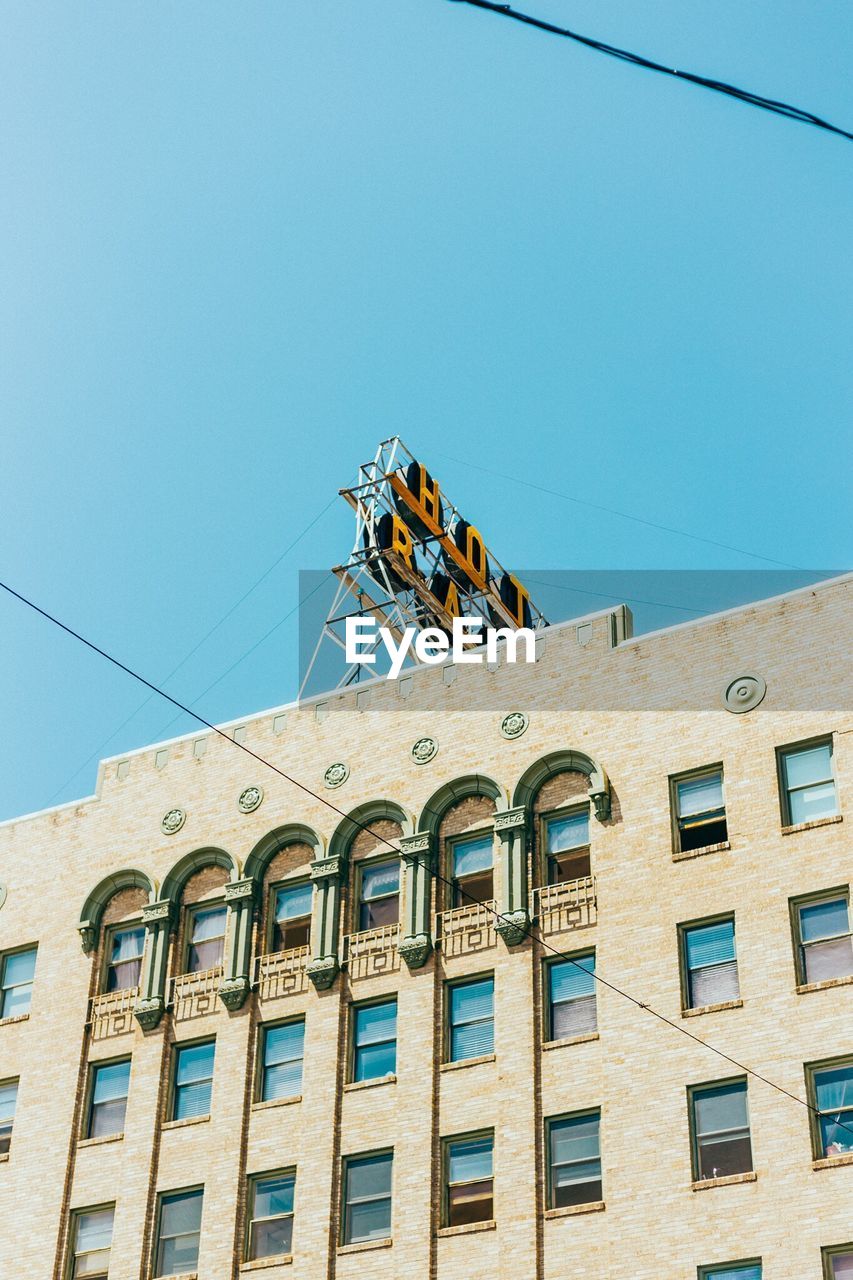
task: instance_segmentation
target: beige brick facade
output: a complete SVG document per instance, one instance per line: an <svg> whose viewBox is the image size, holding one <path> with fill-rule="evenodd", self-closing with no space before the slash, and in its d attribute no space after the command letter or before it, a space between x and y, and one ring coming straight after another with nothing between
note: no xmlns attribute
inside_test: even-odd
<svg viewBox="0 0 853 1280"><path fill-rule="evenodd" d="M95 797L0 826L0 879L9 892L0 912L0 951L38 944L31 1010L24 1019L0 1022L0 1081L20 1080L9 1158L0 1163L0 1274L25 1280L67 1280L71 1213L107 1203L116 1205L109 1280L149 1280L158 1193L204 1186L198 1279L370 1280L587 1280L696 1280L698 1266L761 1258L764 1280L821 1280L821 1248L853 1241L853 1156L815 1162L808 1110L755 1078L747 1084L755 1178L696 1189L692 1168L687 1087L744 1074L606 986L598 985L598 1034L567 1043L547 1040L543 964L552 951L595 951L599 975L799 1098L807 1096L803 1064L853 1055L853 984L797 991L789 900L852 881L853 720L849 671L850 579L841 579L778 599L612 646L610 613L594 615L591 644L571 623L547 631L536 666L418 670L407 685L384 682L250 718L237 739L318 794L316 800L221 737L204 732L102 764ZM446 876L448 838L485 827L515 803L516 784L534 764L559 752L578 752L603 766L610 784L611 815L590 821L595 901L536 940L509 947L488 921L446 933L422 967L409 969L388 937L360 955L358 940L338 947L344 968L324 991L306 978L304 956L270 983L257 985L257 958L270 944L270 885L303 874L332 848L343 814L380 799L396 806L350 842L338 932L341 939L355 931L354 874L359 861L422 829L433 795L451 796L440 816L436 849L440 874ZM231 1011L210 987L170 1006L154 1030L142 1030L130 1006L90 1021L90 1005L102 982L105 930L159 899L172 867L193 853L170 934L169 982L181 969L187 904L219 901L259 848L271 852L255 898L250 996ZM683 1016L677 926L727 912L735 913L741 1004L693 1017ZM547 1208L545 1119L600 1107L603 1204L582 1212ZM475 1229L442 1228L441 1139L482 1130L494 1130L494 1220ZM839 817L803 829L783 829L776 749L816 737L832 738ZM394 1150L391 1241L340 1245L341 1160L380 1149ZM669 778L717 762L724 768L728 842L700 856L674 858ZM244 1262L247 1177L284 1168L297 1171L292 1254L270 1265ZM462 1065L444 1063L447 980L494 973L494 1055ZM394 993L398 1002L397 1068L394 1079L358 1087L348 1083L351 1002ZM302 1092L297 1100L257 1102L258 1024L303 1015L306 1027ZM211 1037L217 1039L210 1118L168 1122L174 1045ZM129 1056L133 1062L123 1136L82 1140L90 1063ZM540 813L585 801L590 779L573 768L553 775L534 796L528 821L527 891L541 885ZM84 901L104 879L129 868L150 880L150 890L126 884L107 900L93 950L84 953L78 932ZM746 671L762 675L768 692L756 710L734 715L721 704L726 684ZM530 715L526 733L506 739L500 721L516 709ZM440 744L429 764L415 764L410 749L425 734ZM265 790L260 807L243 814L237 797L253 784ZM177 806L187 813L180 831L164 835L160 820ZM324 773L336 761L350 767L343 786L326 788ZM448 905L443 884L435 882L431 918Z"/></svg>

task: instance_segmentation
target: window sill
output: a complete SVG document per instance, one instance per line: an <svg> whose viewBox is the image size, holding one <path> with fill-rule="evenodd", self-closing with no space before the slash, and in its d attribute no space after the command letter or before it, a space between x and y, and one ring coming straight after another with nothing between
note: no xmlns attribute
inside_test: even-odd
<svg viewBox="0 0 853 1280"><path fill-rule="evenodd" d="M99 1136L81 1139L77 1142L78 1149L99 1146L120 1141L124 1139L124 1132L116 1134Z"/></svg>
<svg viewBox="0 0 853 1280"><path fill-rule="evenodd" d="M687 860L718 852L727 851L731 849L729 840L685 851L672 852L672 860L676 862Z"/></svg>
<svg viewBox="0 0 853 1280"><path fill-rule="evenodd" d="M444 1062L440 1064L440 1072L443 1073L496 1061L496 1055L492 1053L490 1054L449 1062Z"/></svg>
<svg viewBox="0 0 853 1280"><path fill-rule="evenodd" d="M808 822L793 825L783 826L781 829L782 836L806 831L839 823L843 821L843 814L835 814L823 818Z"/></svg>
<svg viewBox="0 0 853 1280"><path fill-rule="evenodd" d="M715 1012L741 1008L743 1007L743 1000L739 998L736 1000L720 1002L704 1006L682 1010L682 1018L693 1017Z"/></svg>
<svg viewBox="0 0 853 1280"><path fill-rule="evenodd" d="M163 1131L174 1130L185 1128L204 1123L210 1122L210 1115L205 1115L168 1121L163 1123L162 1128Z"/></svg>
<svg viewBox="0 0 853 1280"><path fill-rule="evenodd" d="M264 1269L277 1266L283 1266L293 1264L293 1254L281 1254L259 1259L245 1262L240 1265L239 1271L241 1275L258 1271Z"/></svg>
<svg viewBox="0 0 853 1280"><path fill-rule="evenodd" d="M352 1244L338 1246L337 1251L338 1256L364 1252L382 1248L387 1248L393 1246L393 1239L389 1237L381 1239L369 1241L365 1241Z"/></svg>
<svg viewBox="0 0 853 1280"><path fill-rule="evenodd" d="M440 1238L444 1238L491 1230L496 1230L496 1220L485 1220L473 1223L442 1227L437 1230L436 1235Z"/></svg>
<svg viewBox="0 0 853 1280"><path fill-rule="evenodd" d="M757 1181L757 1174L753 1171L745 1173L716 1178L694 1181L691 1185L691 1191L700 1191L725 1186L746 1183L752 1183Z"/></svg>
<svg viewBox="0 0 853 1280"><path fill-rule="evenodd" d="M570 1046L596 1041L600 1039L600 1034L597 1032L586 1033L577 1036L544 1042L541 1047L543 1052Z"/></svg>
<svg viewBox="0 0 853 1280"><path fill-rule="evenodd" d="M847 985L853 984L853 975L848 976L828 979L813 983L800 984L795 989L797 994L804 994L816 991L830 989Z"/></svg>
<svg viewBox="0 0 853 1280"><path fill-rule="evenodd" d="M162 1280L198 1280L198 1273L175 1273L162 1277Z"/></svg>
<svg viewBox="0 0 853 1280"><path fill-rule="evenodd" d="M391 1084L395 1084L397 1079L396 1074L391 1073L384 1076L370 1079L364 1081L350 1082L343 1085L343 1092L355 1092L369 1088Z"/></svg>
<svg viewBox="0 0 853 1280"><path fill-rule="evenodd" d="M812 1166L813 1170L818 1171L829 1168L853 1165L853 1153L845 1154L822 1158L814 1161Z"/></svg>
<svg viewBox="0 0 853 1280"><path fill-rule="evenodd" d="M252 1112L267 1110L273 1108L301 1103L302 1099L302 1094L285 1097L265 1100L254 1102L251 1107Z"/></svg>
<svg viewBox="0 0 853 1280"><path fill-rule="evenodd" d="M550 1220L582 1214L604 1211L606 1206L604 1201L597 1201L576 1205L553 1208L545 1210L544 1217L546 1220Z"/></svg>
<svg viewBox="0 0 853 1280"><path fill-rule="evenodd" d="M10 1025L27 1021L30 1017L30 1013L28 1012L23 1014L10 1016L0 1019L0 1028Z"/></svg>

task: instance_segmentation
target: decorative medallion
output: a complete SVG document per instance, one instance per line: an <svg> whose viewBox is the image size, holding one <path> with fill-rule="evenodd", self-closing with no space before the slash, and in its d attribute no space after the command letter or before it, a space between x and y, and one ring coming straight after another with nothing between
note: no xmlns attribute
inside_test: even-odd
<svg viewBox="0 0 853 1280"><path fill-rule="evenodd" d="M186 811L180 808L175 808L168 811L164 816L161 822L161 829L164 834L171 835L176 833L183 827L187 816Z"/></svg>
<svg viewBox="0 0 853 1280"><path fill-rule="evenodd" d="M437 740L431 737L422 737L415 742L411 749L411 755L414 762L418 765L423 765L429 763L437 755L439 747Z"/></svg>
<svg viewBox="0 0 853 1280"><path fill-rule="evenodd" d="M726 686L723 696L723 702L726 709L733 713L738 714L750 711L761 703L766 693L766 682L761 676L755 673L746 673L733 680Z"/></svg>
<svg viewBox="0 0 853 1280"><path fill-rule="evenodd" d="M4 883L0 882L0 910L5 903L7 896L7 888Z"/></svg>
<svg viewBox="0 0 853 1280"><path fill-rule="evenodd" d="M349 766L342 762L336 762L329 766L324 774L324 782L326 787L330 789L335 789L343 785L348 778L350 773Z"/></svg>
<svg viewBox="0 0 853 1280"><path fill-rule="evenodd" d="M512 740L521 736L526 730L529 724L529 717L524 713L516 711L505 716L501 723L501 733L504 738Z"/></svg>
<svg viewBox="0 0 853 1280"><path fill-rule="evenodd" d="M238 799L238 807L241 812L247 814L256 810L262 803L264 796L263 788L259 786L250 786L242 791Z"/></svg>

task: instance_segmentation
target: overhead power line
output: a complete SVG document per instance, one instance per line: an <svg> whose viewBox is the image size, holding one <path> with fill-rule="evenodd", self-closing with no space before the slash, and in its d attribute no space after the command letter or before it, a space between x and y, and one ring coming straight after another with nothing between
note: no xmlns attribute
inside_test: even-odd
<svg viewBox="0 0 853 1280"><path fill-rule="evenodd" d="M193 709L185 705L4 581L0 580L0 588L92 651L195 720L284 779L303 793L311 797L342 818L346 818L360 830L369 834L400 856L400 848L368 825L354 818L336 805L241 742L237 741ZM720 1049L689 1031L603 976L596 971L593 975L595 981L617 994L628 1002L750 1076L797 1103L817 1117L820 1113L816 1107ZM582 968L576 959L549 944L541 934L528 925L522 932L559 958ZM448 887L453 887L449 880L436 871L431 871L432 878ZM486 907L496 922L508 919L494 908ZM837 1121L838 1126L853 1133L853 1129ZM463 889L463 895L473 903L475 899Z"/></svg>
<svg viewBox="0 0 853 1280"><path fill-rule="evenodd" d="M827 131L853 141L853 133L832 123L809 111L738 87L729 83L695 73L672 68L643 56L513 9L509 4L496 3L491 0L455 0L514 20L552 34L561 36L597 51L646 69L667 75L731 97L750 105Z"/></svg>

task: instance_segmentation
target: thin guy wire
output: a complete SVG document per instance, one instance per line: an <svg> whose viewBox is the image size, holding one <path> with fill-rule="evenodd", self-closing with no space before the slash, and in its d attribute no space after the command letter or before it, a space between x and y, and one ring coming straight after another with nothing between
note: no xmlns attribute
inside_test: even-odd
<svg viewBox="0 0 853 1280"><path fill-rule="evenodd" d="M531 577L525 573L524 582L540 586L544 588L564 591L619 602L638 604L669 609L701 616L712 611L706 607L701 609L678 605L670 603L630 597L622 594L605 593L593 591L560 583L548 582Z"/></svg>
<svg viewBox="0 0 853 1280"><path fill-rule="evenodd" d="M512 9L508 4L496 3L491 0L455 0L500 15L555 35L562 36L594 50L652 71L662 73L732 97L747 104L827 131L853 141L853 133L832 123L809 111L775 99L771 99L722 81L669 67L645 57Z"/></svg>
<svg viewBox="0 0 853 1280"><path fill-rule="evenodd" d="M0 579L2 589L118 668L192 717L228 742L232 744L361 830L371 835L399 856L403 851L382 835L350 815L242 743L236 741L222 730L132 669ZM682 1027L594 971L593 978L632 1004L744 1072L804 1107L818 1118L821 1112L816 1107ZM552 946L528 927L522 927L522 933L561 959L582 970L581 965L569 955ZM452 883L435 870L429 870L432 878L452 888ZM496 920L515 923L494 908L486 907ZM475 903L475 899L462 888L463 895ZM838 1126L852 1133L849 1127L836 1120Z"/></svg>

